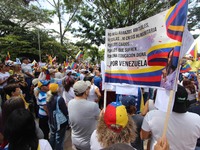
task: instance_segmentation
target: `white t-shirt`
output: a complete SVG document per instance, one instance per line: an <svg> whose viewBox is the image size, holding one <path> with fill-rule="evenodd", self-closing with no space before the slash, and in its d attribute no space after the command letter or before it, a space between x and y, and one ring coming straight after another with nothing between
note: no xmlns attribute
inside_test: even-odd
<svg viewBox="0 0 200 150"><path fill-rule="evenodd" d="M55 78L56 78L60 79L64 77L64 74L60 72L56 72L55 74Z"/></svg>
<svg viewBox="0 0 200 150"><path fill-rule="evenodd" d="M7 72L4 73L0 72L0 81L3 81L10 77L10 74ZM5 84L0 85L0 89L4 89L2 88L7 85L7 82L3 83Z"/></svg>
<svg viewBox="0 0 200 150"><path fill-rule="evenodd" d="M97 95L96 95L95 91L98 87L96 85L92 84L90 90L89 94L87 98L88 101L92 101L93 102L98 99Z"/></svg>
<svg viewBox="0 0 200 150"><path fill-rule="evenodd" d="M149 98L148 103L149 111L157 109L154 104L154 100L150 99Z"/></svg>
<svg viewBox="0 0 200 150"><path fill-rule="evenodd" d="M191 93L191 91L189 89L185 88L188 94L188 100L191 101L196 99L196 91L195 93Z"/></svg>
<svg viewBox="0 0 200 150"><path fill-rule="evenodd" d="M93 150L98 150L103 149L103 148L98 141L96 130L95 129L91 136L90 143L90 149Z"/></svg>
<svg viewBox="0 0 200 150"><path fill-rule="evenodd" d="M28 78L31 77L26 74L25 73L27 72L33 75L33 72L31 66L28 64L23 63L21 66L22 68L22 70L24 74L25 78Z"/></svg>
<svg viewBox="0 0 200 150"><path fill-rule="evenodd" d="M85 75L81 73L80 76L80 80L83 80L85 76Z"/></svg>
<svg viewBox="0 0 200 150"><path fill-rule="evenodd" d="M200 136L200 117L196 114L188 112L184 113L178 113L172 112L170 115L168 126L167 133L166 135L169 142L170 150L194 150L196 145L197 140ZM166 113L159 110L153 110L149 112L148 112L143 121L142 128L143 130L148 132L150 131L152 132L151 149L152 150L153 150L157 140L162 136L165 120Z"/></svg>
<svg viewBox="0 0 200 150"><path fill-rule="evenodd" d="M40 150L52 150L52 148L48 141L44 139L40 139L39 142Z"/></svg>
<svg viewBox="0 0 200 150"><path fill-rule="evenodd" d="M68 104L68 103L72 98L73 100L75 96L74 91L72 87L71 86L68 92L64 90L63 93L62 97L64 98L66 104Z"/></svg>

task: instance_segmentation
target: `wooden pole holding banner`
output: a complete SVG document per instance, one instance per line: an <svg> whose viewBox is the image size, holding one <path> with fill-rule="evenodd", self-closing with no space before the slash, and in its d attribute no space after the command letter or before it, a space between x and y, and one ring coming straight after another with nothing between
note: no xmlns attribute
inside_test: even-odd
<svg viewBox="0 0 200 150"><path fill-rule="evenodd" d="M107 93L107 89L105 87L105 82L104 85L104 103L103 107L104 111L105 112L107 100L106 101Z"/></svg>
<svg viewBox="0 0 200 150"><path fill-rule="evenodd" d="M171 111L173 99L175 92L176 91L172 90L170 92L169 103L168 101L168 106L165 119L164 127L162 136L165 137L166 137L167 128L168 128L169 119Z"/></svg>

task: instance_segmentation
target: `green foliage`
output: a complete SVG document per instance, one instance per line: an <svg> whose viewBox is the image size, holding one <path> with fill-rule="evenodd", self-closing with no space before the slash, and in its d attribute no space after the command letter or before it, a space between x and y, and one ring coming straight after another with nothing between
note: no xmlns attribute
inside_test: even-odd
<svg viewBox="0 0 200 150"><path fill-rule="evenodd" d="M37 27L45 23L51 23L52 21L50 17L52 16L53 12L51 11L38 8L37 6L29 5L22 0L16 0L18 1L10 0L2 0L0 3L0 44L0 55L2 59L6 57L7 52L9 52L13 61L17 57L22 57L24 56L33 57L29 59L35 59L38 61L39 57L39 53L38 48L39 50L38 42L40 42L42 55L43 60L47 60L45 56L49 52L48 50L53 47L56 53L59 53L63 48L55 39L49 35L49 32L38 29ZM37 40L39 36L39 41Z"/></svg>
<svg viewBox="0 0 200 150"><path fill-rule="evenodd" d="M127 0L121 1L115 0L111 1L103 0L99 1L97 0L93 1L89 1L85 0L76 16L75 15L77 22L78 20L80 27L71 29L71 32L77 36L85 40L87 45L93 45L93 44L99 47L100 45L105 43L105 30L107 29L118 28L132 25L137 23L147 18L156 14L162 10L160 9L164 9L166 5L164 5L158 0L153 0L149 1L145 0L132 0L134 1ZM98 62L100 57L97 49L92 46L90 46L90 50L89 55L91 57L92 61L95 61L96 59Z"/></svg>
<svg viewBox="0 0 200 150"><path fill-rule="evenodd" d="M195 6L195 7L188 10L189 11L188 20L188 26L189 30L199 29L200 27L200 22L199 24L200 20L200 7Z"/></svg>
<svg viewBox="0 0 200 150"><path fill-rule="evenodd" d="M55 14L58 18L59 26L59 36L61 45L64 45L66 39L65 36L66 32L70 30L72 24L75 22L74 17L77 12L78 12L80 4L82 3L82 0L68 1L70 0L47 0L47 1L54 9L54 16ZM63 24L65 24L64 26L63 28Z"/></svg>

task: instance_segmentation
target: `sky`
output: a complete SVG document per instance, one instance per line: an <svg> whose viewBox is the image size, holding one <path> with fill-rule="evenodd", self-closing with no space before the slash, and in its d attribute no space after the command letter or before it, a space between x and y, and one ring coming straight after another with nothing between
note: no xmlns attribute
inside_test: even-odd
<svg viewBox="0 0 200 150"><path fill-rule="evenodd" d="M53 23L49 24L45 24L45 29L53 29L57 31L58 33L60 29L59 28L59 23L58 18L55 14L53 18L52 17ZM35 1L31 2L31 4L36 5L41 8L44 9L53 10L53 7L45 0L37 0L39 1ZM72 42L76 42L81 39L78 38L72 37L74 36L70 33L72 32L67 32L65 35L65 37L71 41ZM50 2L53 0L49 0ZM69 16L64 16L67 17ZM63 27L64 29L64 26Z"/></svg>

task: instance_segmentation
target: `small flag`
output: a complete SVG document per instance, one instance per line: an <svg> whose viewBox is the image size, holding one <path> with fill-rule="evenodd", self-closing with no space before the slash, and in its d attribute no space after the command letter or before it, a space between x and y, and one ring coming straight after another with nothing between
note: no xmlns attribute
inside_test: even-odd
<svg viewBox="0 0 200 150"><path fill-rule="evenodd" d="M181 66L180 72L183 73L190 71L192 69L190 65L186 62L182 67Z"/></svg>
<svg viewBox="0 0 200 150"><path fill-rule="evenodd" d="M80 60L83 56L83 51L80 50L77 54L75 58L76 60Z"/></svg>
<svg viewBox="0 0 200 150"><path fill-rule="evenodd" d="M197 42L191 51L190 50L190 55L195 59L193 60L197 60L198 47L198 43Z"/></svg>
<svg viewBox="0 0 200 150"><path fill-rule="evenodd" d="M56 62L57 59L56 56L52 59L52 62Z"/></svg>
<svg viewBox="0 0 200 150"><path fill-rule="evenodd" d="M33 60L32 64L35 65L37 63L36 60Z"/></svg>
<svg viewBox="0 0 200 150"><path fill-rule="evenodd" d="M9 52L7 52L6 61L9 60L10 60L10 56Z"/></svg>
<svg viewBox="0 0 200 150"><path fill-rule="evenodd" d="M72 68L70 69L76 69L77 65L75 62L72 62L70 67Z"/></svg>
<svg viewBox="0 0 200 150"><path fill-rule="evenodd" d="M142 92L141 88L138 88L138 94L136 104L137 112L142 112L142 111L144 107L144 101Z"/></svg>
<svg viewBox="0 0 200 150"><path fill-rule="evenodd" d="M52 65L52 56L50 55L48 55L49 64Z"/></svg>

